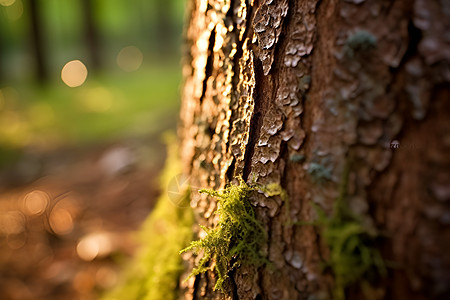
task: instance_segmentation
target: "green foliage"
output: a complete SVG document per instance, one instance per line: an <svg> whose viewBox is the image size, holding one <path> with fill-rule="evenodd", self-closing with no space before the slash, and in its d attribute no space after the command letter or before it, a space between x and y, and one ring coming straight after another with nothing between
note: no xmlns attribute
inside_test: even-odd
<svg viewBox="0 0 450 300"><path fill-rule="evenodd" d="M192 231L193 215L189 206L185 208L173 204L166 191L161 195L156 207L144 224L139 235L142 246L135 259L127 269L123 284L103 297L104 300L140 299L153 300L173 300L178 298L177 288L180 276L184 269L182 260L178 253L180 248L186 247L192 239ZM168 158L161 180L164 188L175 175L179 174L181 168L176 157L175 148L170 147ZM191 193L187 190L179 194L188 203Z"/></svg>
<svg viewBox="0 0 450 300"><path fill-rule="evenodd" d="M180 79L178 63L154 63L150 66L129 74L126 78L117 73L102 76L92 77L82 86L75 88L66 87L61 84L49 86L42 88L25 83L19 83L14 88L8 87L0 89L0 148L10 148L14 150L25 148L39 148L42 144L46 147L64 145L77 145L108 140L115 140L124 136L140 136L156 133L172 125L174 119L166 117L177 114L179 96L177 86Z"/></svg>
<svg viewBox="0 0 450 300"><path fill-rule="evenodd" d="M385 273L384 263L379 252L375 247L376 233L374 229L366 227L357 216L350 211L346 202L346 189L348 178L348 170L346 173L341 189L339 198L335 201L333 213L330 217L319 207L313 204L318 216L318 218L311 224L321 229L321 234L330 251L330 255L325 267L330 268L335 278L334 299L341 300L345 299L345 289L351 285L359 283L364 293L369 286L367 282L376 278Z"/></svg>
<svg viewBox="0 0 450 300"><path fill-rule="evenodd" d="M203 256L198 265L192 272L188 278L205 272L211 268L215 270L218 278L214 290L218 289L224 292L224 284L229 277L229 272L243 263L259 267L267 263L267 259L260 253L260 249L267 242L267 235L261 224L256 218L254 210L249 200L250 192L257 189L247 185L241 178L239 185L229 185L224 191L201 190L200 192L205 193L217 199L218 203L218 208L215 213L220 217L217 226L211 229L202 227L206 234L204 238L193 242L179 253L193 251L197 254L203 251Z"/></svg>

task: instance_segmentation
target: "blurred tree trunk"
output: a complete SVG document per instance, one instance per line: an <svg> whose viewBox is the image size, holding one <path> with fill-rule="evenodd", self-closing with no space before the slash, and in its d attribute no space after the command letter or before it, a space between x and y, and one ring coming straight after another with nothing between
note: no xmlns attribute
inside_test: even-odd
<svg viewBox="0 0 450 300"><path fill-rule="evenodd" d="M3 83L4 77L4 61L3 63L4 57L4 45L2 33L2 31L0 28L0 88Z"/></svg>
<svg viewBox="0 0 450 300"><path fill-rule="evenodd" d="M154 26L153 31L155 32L156 44L157 50L159 55L163 58L170 57L178 50L176 47L176 30L174 26L175 21L171 14L174 10L173 7L173 3L163 0L156 0L154 4L157 13L154 22Z"/></svg>
<svg viewBox="0 0 450 300"><path fill-rule="evenodd" d="M42 83L48 80L48 69L46 57L45 42L43 36L43 23L40 10L42 8L40 0L29 0L28 4L29 4L30 23L31 29L31 34L32 52L35 64L37 80Z"/></svg>
<svg viewBox="0 0 450 300"><path fill-rule="evenodd" d="M101 56L100 37L98 29L96 24L95 17L95 13L93 4L93 0L82 0L82 7L84 19L84 36L86 45L88 50L89 58L89 65L88 67L92 70L99 70L101 67Z"/></svg>
<svg viewBox="0 0 450 300"><path fill-rule="evenodd" d="M386 262L387 275L380 279L364 278L371 283L346 286L347 299L364 299L368 295L375 299L450 299L450 206L450 84L450 41L450 1L406 0L365 1L361 0L306 0L302 1L272 0L238 1L190 0L186 52L183 72L185 80L179 132L182 139L182 158L185 172L190 175L192 187L220 189L240 175L248 182L255 180L260 184L278 183L287 191L289 202L255 193L252 202L269 235L266 252L273 268L255 268L242 266L231 274L232 287L224 298L245 299L330 299L336 284L334 272L320 267L331 256L320 227L292 225L295 221L312 221L315 217L314 202L330 216L341 187L345 187L347 206L367 228L376 229L379 235L376 245ZM215 275L209 272L197 276L182 285L186 299L221 299L225 295L213 290ZM197 214L197 223L213 227L216 204L213 198L194 194L192 204ZM184 259L193 267L194 257L187 255Z"/></svg>

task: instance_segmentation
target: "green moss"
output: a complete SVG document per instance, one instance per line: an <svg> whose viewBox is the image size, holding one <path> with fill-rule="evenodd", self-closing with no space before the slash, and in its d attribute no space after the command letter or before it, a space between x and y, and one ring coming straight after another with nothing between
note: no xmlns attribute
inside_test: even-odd
<svg viewBox="0 0 450 300"><path fill-rule="evenodd" d="M217 281L214 289L225 291L224 285L229 277L229 272L244 263L258 267L262 266L268 262L266 258L261 254L260 250L267 240L267 235L262 225L256 218L254 210L249 200L250 194L255 188L248 186L241 178L239 185L229 185L224 191L200 190L201 193L205 193L217 199L218 204L218 208L215 213L220 217L216 227L211 229L202 227L206 234L204 238L193 242L179 253L193 251L198 254L203 251L203 256L198 265L192 272L188 278L205 272L210 269L214 270L217 276Z"/></svg>
<svg viewBox="0 0 450 300"><path fill-rule="evenodd" d="M155 208L139 232L139 237L142 243L142 247L131 264L127 267L123 283L115 289L104 296L104 300L140 299L155 300L174 300L178 298L177 288L180 277L184 269L182 260L178 253L180 248L186 247L192 239L192 229L193 217L192 210L188 207L183 208L184 205L173 205L173 199L169 199L167 192L164 188ZM167 187L171 178L180 173L181 169L177 156L175 144L171 142L166 167L162 175L161 182L163 187ZM189 201L190 191L180 191L180 199L177 203Z"/></svg>
<svg viewBox="0 0 450 300"><path fill-rule="evenodd" d="M263 186L258 185L258 189L262 191L266 196L271 197L276 196L280 196L283 201L287 201L288 199L288 197L286 191L282 188L280 184L276 183L270 183L270 184Z"/></svg>
<svg viewBox="0 0 450 300"><path fill-rule="evenodd" d="M363 291L367 290L368 282L377 278L385 273L385 269L383 261L379 252L375 246L375 240L377 236L375 230L364 226L360 219L350 211L346 202L346 190L348 179L348 172L346 170L339 197L335 202L332 216L327 216L321 208L313 204L319 218L311 224L320 228L321 235L329 249L330 254L325 266L333 272L335 280L334 299L341 300L345 299L345 289L350 286L358 283Z"/></svg>

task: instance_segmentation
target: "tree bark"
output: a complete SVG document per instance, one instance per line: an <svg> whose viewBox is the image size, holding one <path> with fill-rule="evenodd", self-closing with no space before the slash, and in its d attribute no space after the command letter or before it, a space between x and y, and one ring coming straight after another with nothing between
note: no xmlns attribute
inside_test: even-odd
<svg viewBox="0 0 450 300"><path fill-rule="evenodd" d="M154 2L156 13L156 17L153 23L153 31L155 35L156 45L156 49L159 55L163 58L168 56L173 55L174 51L178 50L176 46L176 42L174 37L177 36L174 22L174 17L170 16L174 9L168 5L173 5L172 3L163 0L159 0Z"/></svg>
<svg viewBox="0 0 450 300"><path fill-rule="evenodd" d="M279 183L288 194L288 201L258 193L251 197L259 218L266 228L269 238L265 252L273 267L257 269L244 265L231 273L233 289L225 294L213 290L215 275L211 272L199 275L181 284L186 299L331 299L336 284L334 274L320 267L330 256L320 228L293 224L315 220L314 202L330 216L340 188L344 184L348 207L364 224L377 230L379 237L376 244L387 266L387 274L382 278L371 282L370 296L374 299L442 299L450 297L450 154L450 67L450 2L422 0L321 0L257 0L245 1L193 0L189 2L186 50L183 72L185 79L179 131L184 171L190 175L192 187L220 189L238 177L261 184ZM200 224L214 227L216 203L211 197L194 193L191 203ZM357 284L346 287L346 299L365 299L362 289ZM191 269L198 258L186 254L185 259ZM344 178L348 167L348 181Z"/></svg>

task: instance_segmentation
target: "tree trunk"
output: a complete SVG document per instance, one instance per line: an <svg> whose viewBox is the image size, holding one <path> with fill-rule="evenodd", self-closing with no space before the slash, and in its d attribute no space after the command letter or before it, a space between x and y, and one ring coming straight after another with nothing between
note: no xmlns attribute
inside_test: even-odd
<svg viewBox="0 0 450 300"><path fill-rule="evenodd" d="M47 62L46 57L45 42L43 38L43 25L40 8L43 8L39 5L41 4L39 0L29 0L30 26L31 34L32 52L35 64L37 80L41 83L47 82L49 76Z"/></svg>
<svg viewBox="0 0 450 300"><path fill-rule="evenodd" d="M154 2L154 7L156 11L156 17L153 21L153 31L155 34L156 48L157 52L160 57L165 58L177 52L174 51L178 50L176 46L176 41L173 39L176 35L176 28L174 28L174 19L170 14L175 10L169 5L173 5L172 2L168 2L164 0L158 0Z"/></svg>
<svg viewBox="0 0 450 300"><path fill-rule="evenodd" d="M3 42L2 30L0 30L0 85L1 87L4 83L4 57L5 53L4 49L5 45L4 40Z"/></svg>
<svg viewBox="0 0 450 300"><path fill-rule="evenodd" d="M95 16L94 5L93 0L82 0L82 11L84 18L84 36L86 45L88 50L89 58L89 66L91 70L98 71L101 67L101 56L100 37L98 29L95 20Z"/></svg>
<svg viewBox="0 0 450 300"><path fill-rule="evenodd" d="M371 243L382 255L388 273L376 277L360 278L342 287L347 299L450 299L450 167L450 68L450 2L425 0L307 0L299 1L277 0L223 1L190 0L186 38L186 55L183 70L185 80L179 132L185 173L189 174L194 187L221 189L240 176L247 182L255 181L260 185L279 183L287 193L287 202L278 196L266 197L261 193L255 193L251 200L269 236L265 252L272 266L256 268L245 265L231 272L232 288L225 293L213 291L215 276L213 272L196 276L181 285L186 299L337 299L344 295L335 292L338 287L337 270L322 267L332 256L323 227L304 224L315 220L322 209L331 219L334 205L344 190L346 205L362 226L378 233ZM191 203L195 210L198 223L210 227L217 221L213 213L217 205L214 199L203 194L194 194ZM186 254L185 258L191 269L198 258Z"/></svg>

